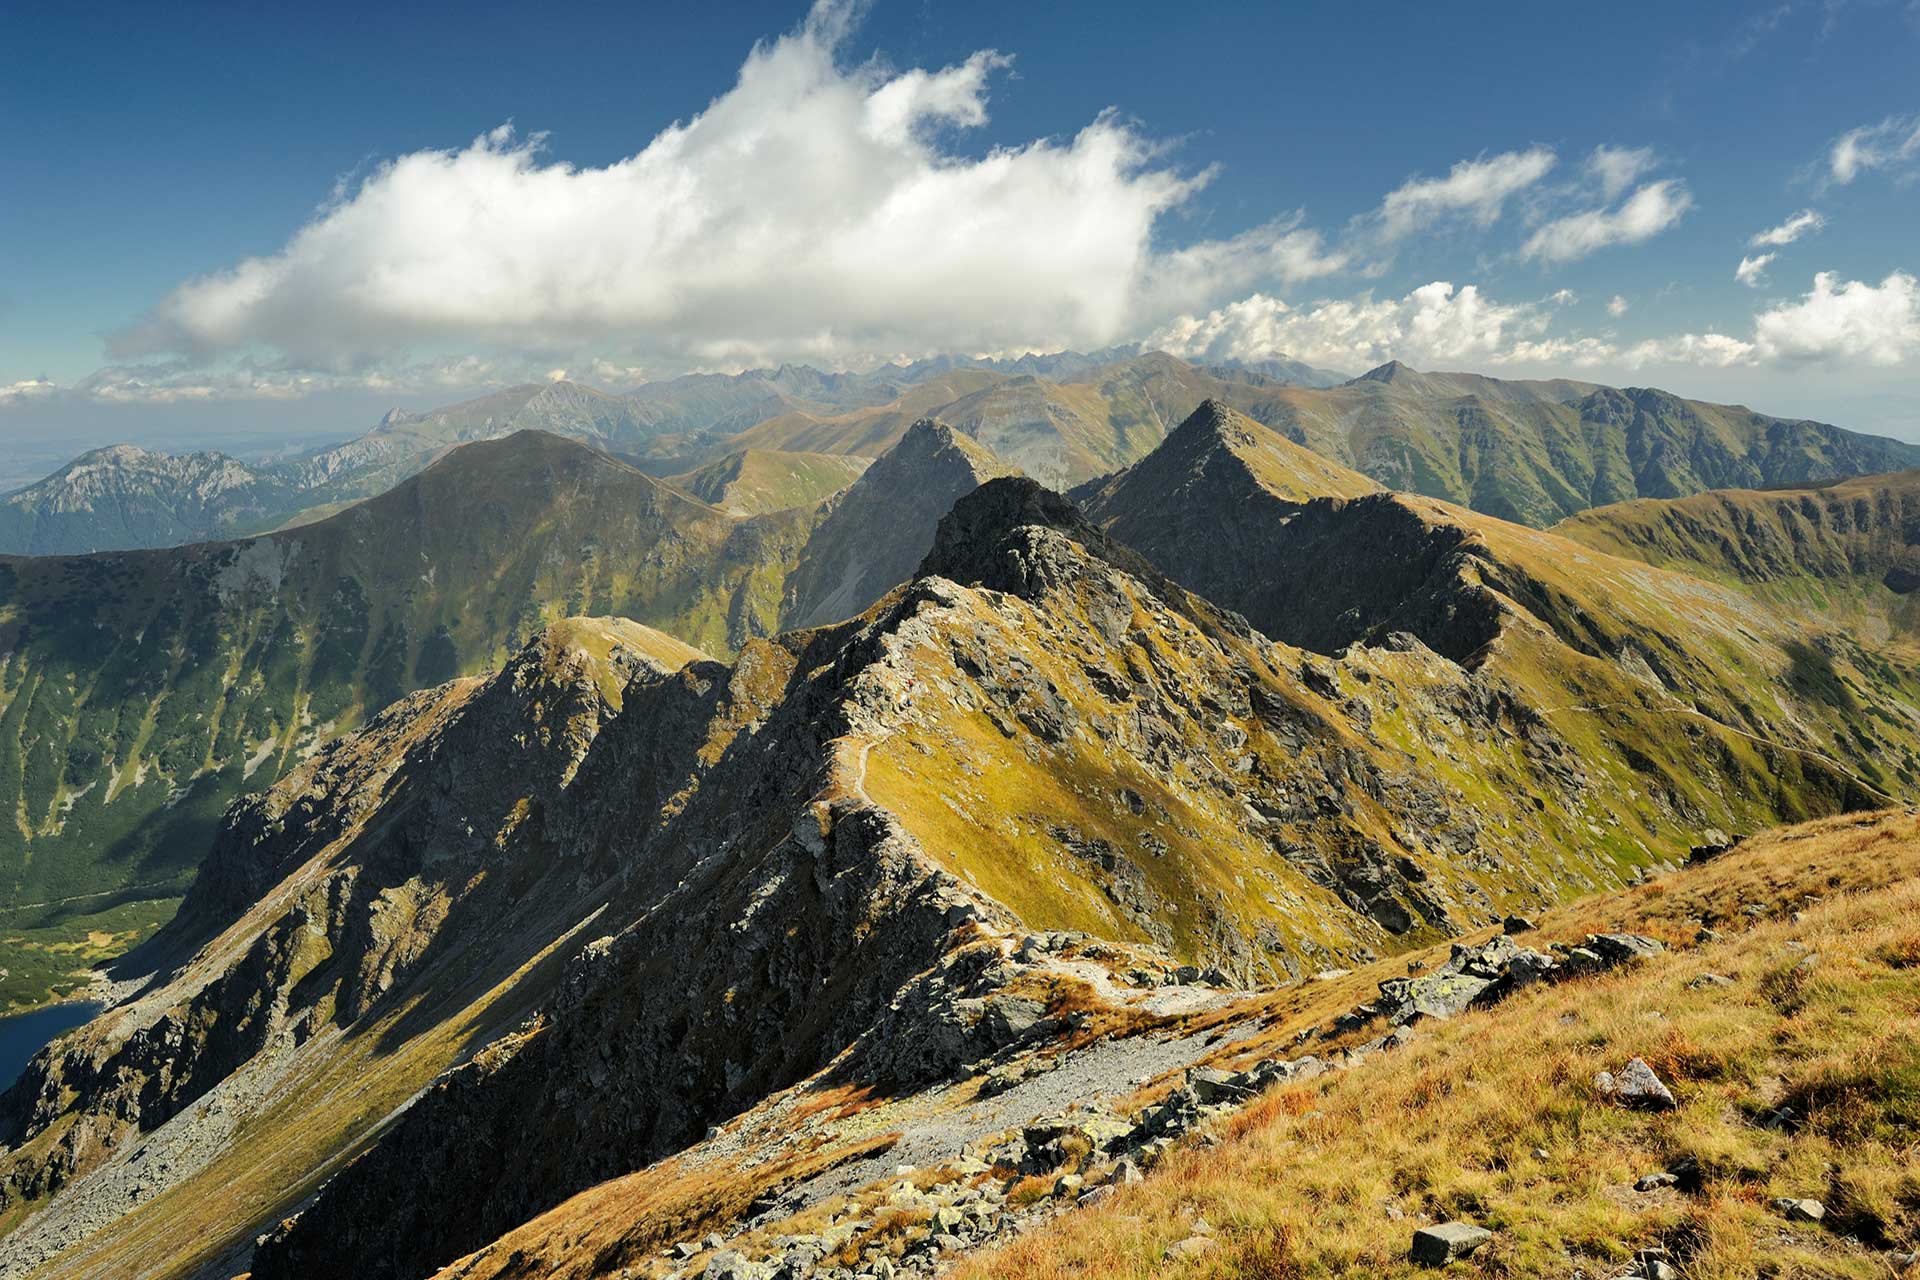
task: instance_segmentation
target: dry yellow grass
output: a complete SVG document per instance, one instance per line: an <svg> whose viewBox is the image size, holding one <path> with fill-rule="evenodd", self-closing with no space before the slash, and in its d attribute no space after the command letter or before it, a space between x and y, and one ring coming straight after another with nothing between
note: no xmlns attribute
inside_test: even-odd
<svg viewBox="0 0 1920 1280"><path fill-rule="evenodd" d="M1690 1280L1762 1276L1888 1277L1892 1253L1920 1242L1920 979L1913 967L1920 888L1920 817L1910 812L1835 819L1767 834L1706 866L1549 915L1539 937L1576 939L1585 930L1632 928L1669 939L1679 950L1639 970L1523 993L1497 1008L1425 1028L1414 1045L1354 1070L1271 1093L1219 1130L1219 1146L1176 1150L1144 1184L959 1267L958 1279L1064 1280L1068 1277L1367 1277L1422 1273L1404 1255L1421 1217L1472 1219L1496 1230L1495 1240L1455 1271L1502 1276L1614 1275L1638 1246L1665 1244ZM1643 1055L1676 1090L1680 1109L1660 1116L1622 1111L1594 1090L1593 1075ZM1700 1192L1633 1192L1634 1179L1692 1158L1706 1174ZM1824 1228L1789 1224L1768 1206L1775 1196L1816 1197L1829 1207ZM1182 1263L1166 1257L1200 1217L1213 1226L1221 1247ZM1762 1127L1756 1117L1785 1102L1805 1119L1789 1131ZM1717 922L1726 937L1693 945L1700 921ZM1732 983L1688 985L1709 972Z"/></svg>

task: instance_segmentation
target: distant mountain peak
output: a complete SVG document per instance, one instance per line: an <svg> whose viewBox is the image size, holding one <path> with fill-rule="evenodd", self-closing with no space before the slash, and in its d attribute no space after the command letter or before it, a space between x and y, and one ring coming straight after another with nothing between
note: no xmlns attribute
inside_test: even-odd
<svg viewBox="0 0 1920 1280"><path fill-rule="evenodd" d="M1375 382L1391 384L1419 378L1423 375L1418 371L1396 359L1389 361L1366 372L1351 380L1352 383Z"/></svg>

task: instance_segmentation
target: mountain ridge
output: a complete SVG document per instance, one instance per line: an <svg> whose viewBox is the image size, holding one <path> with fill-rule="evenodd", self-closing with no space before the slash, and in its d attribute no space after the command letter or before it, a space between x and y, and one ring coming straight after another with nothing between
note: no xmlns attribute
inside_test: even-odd
<svg viewBox="0 0 1920 1280"><path fill-rule="evenodd" d="M1426 498L1388 494L1213 404L1102 493L1180 492L1196 473L1232 486L1186 506L1195 524L1265 534L1263 578L1347 574L1374 593L1314 602L1315 620L1264 607L1252 581L1216 600L1195 593L1150 521L1131 545L1031 478L991 478L952 504L915 573L852 619L745 643L735 660L610 671L618 645L564 645L544 631L493 674L414 695L231 818L185 919L219 932L182 970L36 1063L0 1105L14 1139L4 1183L29 1204L56 1178L68 1189L0 1249L75 1249L61 1266L103 1266L156 1249L186 1267L227 1252L258 1276L419 1274L466 1254L578 1192L672 1154L791 1088L886 1099L968 1079L1010 1054L1095 1025L1134 1026L1122 974L1218 970L1221 984L1299 982L1675 865L1706 835L1877 802L1849 766L1912 747L1899 728L1913 688L1876 690L1872 748L1829 740L1858 717L1772 671L1802 619L1773 617L1738 590L1664 572ZM1362 562L1405 529L1437 546L1396 578L1366 582ZM151 1203L99 1223L89 1198L152 1175ZM139 1144L200 1154L176 1173L140 1173ZM383 1104L369 1113L329 1100L347 1070ZM909 432L930 453L969 446L930 422ZM365 1146L313 1199L308 1169ZM227 1190L245 1162L258 1170L244 1202ZM150 1118L126 1104L127 1089L159 1100ZM1311 496L1313 474L1356 493ZM1450 626L1488 628L1455 645Z"/></svg>

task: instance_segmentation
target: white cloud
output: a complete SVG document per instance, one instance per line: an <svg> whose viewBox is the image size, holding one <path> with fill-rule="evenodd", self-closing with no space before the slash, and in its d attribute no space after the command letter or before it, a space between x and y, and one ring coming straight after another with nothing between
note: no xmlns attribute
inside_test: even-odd
<svg viewBox="0 0 1920 1280"><path fill-rule="evenodd" d="M1349 299L1323 300L1298 308L1267 294L1256 294L1203 315L1182 316L1149 336L1145 345L1190 358L1209 361L1265 358L1279 354L1335 368L1359 369L1398 359L1421 365L1458 364L1495 358L1515 336L1538 332L1547 321L1536 306L1502 303L1487 298L1474 286L1435 281L1398 298L1376 299L1370 293Z"/></svg>
<svg viewBox="0 0 1920 1280"><path fill-rule="evenodd" d="M1587 162L1587 169L1600 181L1604 200L1612 201L1656 164L1652 148L1630 148L1602 145L1595 148Z"/></svg>
<svg viewBox="0 0 1920 1280"><path fill-rule="evenodd" d="M1755 353L1754 344L1725 334L1711 332L1703 334L1685 334L1643 341L1621 351L1619 361L1630 368L1648 364L1682 364L1718 368L1724 368L1750 363Z"/></svg>
<svg viewBox="0 0 1920 1280"><path fill-rule="evenodd" d="M1780 224L1751 237L1747 247L1757 248L1782 247L1790 244L1807 234L1816 233L1825 227L1825 219L1821 214L1808 208L1795 214Z"/></svg>
<svg viewBox="0 0 1920 1280"><path fill-rule="evenodd" d="M1737 281L1751 288L1756 288L1765 282L1765 268L1779 256L1776 252L1749 256L1743 256L1736 268L1735 277Z"/></svg>
<svg viewBox="0 0 1920 1280"><path fill-rule="evenodd" d="M1522 256L1552 262L1571 261L1612 245L1640 243L1675 225L1693 203L1685 184L1676 178L1645 184L1616 209L1593 209L1547 223L1534 232L1522 248Z"/></svg>
<svg viewBox="0 0 1920 1280"><path fill-rule="evenodd" d="M1869 169L1906 170L1920 160L1920 116L1889 117L1877 124L1853 129L1837 138L1829 147L1828 168L1832 182L1845 185Z"/></svg>
<svg viewBox="0 0 1920 1280"><path fill-rule="evenodd" d="M1443 218L1464 216L1483 228L1498 220L1508 199L1541 180L1557 162L1553 150L1542 145L1456 163L1445 177L1411 179L1388 194L1370 219L1379 237L1390 244Z"/></svg>
<svg viewBox="0 0 1920 1280"><path fill-rule="evenodd" d="M471 356L337 373L266 367L244 360L215 369L180 360L131 365L109 365L67 386L42 379L0 387L0 409L29 402L86 401L103 404L156 405L220 401L289 401L320 393L345 391L400 395L468 392L478 388L526 382L552 375L523 361L506 364Z"/></svg>
<svg viewBox="0 0 1920 1280"><path fill-rule="evenodd" d="M1605 305L1609 315L1615 318L1623 317L1629 309L1630 304L1624 296L1615 294Z"/></svg>
<svg viewBox="0 0 1920 1280"><path fill-rule="evenodd" d="M48 398L58 393L59 389L55 383L44 379L28 379L0 385L0 408Z"/></svg>
<svg viewBox="0 0 1920 1280"><path fill-rule="evenodd" d="M1860 281L1840 281L1832 272L1815 275L1812 289L1797 301L1778 304L1756 315L1751 340L1719 333L1685 334L1643 341L1620 352L1624 364L1670 363L1722 368L1737 366L1791 367L1813 364L1894 367L1920 357L1920 279L1896 270L1877 285Z"/></svg>
<svg viewBox="0 0 1920 1280"><path fill-rule="evenodd" d="M1899 365L1920 354L1920 281L1909 273L1893 271L1878 286L1862 281L1838 281L1832 272L1815 275L1812 289L1800 301L1777 306L1755 317L1755 343L1761 358L1773 363L1846 362L1885 366Z"/></svg>
<svg viewBox="0 0 1920 1280"><path fill-rule="evenodd" d="M1300 227L1300 214L1267 223L1231 239L1206 241L1155 256L1143 273L1133 309L1139 314L1156 320L1181 311L1209 305L1220 298L1272 280L1291 285L1326 275L1346 267L1350 256L1344 251L1327 247L1320 233Z"/></svg>
<svg viewBox="0 0 1920 1280"><path fill-rule="evenodd" d="M1258 359L1284 354L1328 367L1359 369L1398 359L1422 367L1472 367L1477 365L1636 369L1648 365L1684 365L1703 368L1788 367L1811 364L1895 366L1920 357L1920 279L1895 271L1878 285L1820 274L1802 299L1769 307L1755 316L1751 338L1714 331L1663 336L1623 345L1609 337L1552 332L1557 294L1536 303L1501 303L1473 287L1434 281L1399 298L1377 299L1370 294L1293 306L1271 295L1257 294L1201 315L1184 315L1151 335L1146 344L1195 360ZM1615 296L1608 309L1617 315L1626 311L1625 299Z"/></svg>
<svg viewBox="0 0 1920 1280"><path fill-rule="evenodd" d="M555 363L614 356L627 364L725 364L791 357L848 363L870 355L1108 343L1231 292L1322 275L1344 260L1292 218L1169 254L1154 248L1155 226L1208 179L1170 169L1153 146L1111 113L1072 136L962 155L949 137L986 121L989 79L1008 60L990 51L936 71L841 66L835 52L852 18L844 4L823 0L798 31L754 48L733 87L693 118L662 131L634 156L596 169L547 159L542 138L500 127L459 150L414 152L386 163L332 201L280 251L183 284L114 344L117 357L182 357L202 363L246 353L283 367L347 372L418 350L509 351Z"/></svg>
<svg viewBox="0 0 1920 1280"><path fill-rule="evenodd" d="M1553 337L1536 341L1523 339L1489 359L1498 364L1515 364L1588 369L1612 362L1618 354L1613 344L1603 339L1592 337Z"/></svg>

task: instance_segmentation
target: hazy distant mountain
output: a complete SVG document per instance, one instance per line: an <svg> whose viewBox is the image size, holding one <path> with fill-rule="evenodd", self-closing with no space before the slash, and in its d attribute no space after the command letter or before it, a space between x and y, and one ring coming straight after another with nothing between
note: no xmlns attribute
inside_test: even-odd
<svg viewBox="0 0 1920 1280"><path fill-rule="evenodd" d="M33 555L71 553L103 549L168 545L215 537L235 527L270 518L285 508L294 489L288 478L271 469L257 469L216 451L173 455L152 452L129 445L117 445L84 454L49 477L0 499L0 551Z"/></svg>
<svg viewBox="0 0 1920 1280"><path fill-rule="evenodd" d="M215 455L169 456L117 449L113 461L92 454L0 505L0 552L31 553L163 545L268 530L382 492L457 445L531 428L589 443L660 476L720 475L734 455L825 454L875 458L921 418L939 418L1042 482L1067 489L1141 460L1204 399L1220 401L1390 488L1440 497L1504 518L1543 527L1586 508L1643 496L1674 497L1713 488L1809 482L1920 465L1920 446L1643 389L1616 389L1574 380L1502 380L1475 374L1419 372L1395 361L1349 380L1286 358L1203 367L1159 352L1112 350L1002 359L943 357L856 373L830 373L795 364L734 375L700 374L661 380L617 396L565 381L517 386L426 413L392 413L366 435L286 461L252 466ZM831 479L816 462L811 487L797 472L769 485L766 501L808 501Z"/></svg>

